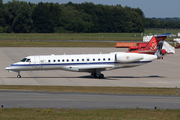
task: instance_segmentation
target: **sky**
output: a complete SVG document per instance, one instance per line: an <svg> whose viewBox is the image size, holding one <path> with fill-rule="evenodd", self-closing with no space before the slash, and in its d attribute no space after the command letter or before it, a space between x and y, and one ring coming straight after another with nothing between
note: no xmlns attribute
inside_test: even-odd
<svg viewBox="0 0 180 120"><path fill-rule="evenodd" d="M180 18L180 0L18 0L21 1L25 1L38 4L37 3L42 1L43 2L50 2L62 4L67 3L70 1L73 3L78 3L91 2L95 4L112 5L116 6L115 5L119 4L124 7L125 6L127 6L133 8L139 8L143 11L146 18L153 18L151 17L160 18L167 18L165 17L172 18L176 17ZM3 0L3 3L6 3L12 0Z"/></svg>

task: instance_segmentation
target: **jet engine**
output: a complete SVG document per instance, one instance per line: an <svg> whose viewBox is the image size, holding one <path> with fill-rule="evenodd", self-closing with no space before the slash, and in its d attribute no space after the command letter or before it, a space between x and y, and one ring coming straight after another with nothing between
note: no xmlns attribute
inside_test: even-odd
<svg viewBox="0 0 180 120"><path fill-rule="evenodd" d="M119 53L115 54L115 58L117 59L114 59L118 62L130 62L139 61L143 59L144 57L144 55L143 54L133 53L120 53L118 54Z"/></svg>

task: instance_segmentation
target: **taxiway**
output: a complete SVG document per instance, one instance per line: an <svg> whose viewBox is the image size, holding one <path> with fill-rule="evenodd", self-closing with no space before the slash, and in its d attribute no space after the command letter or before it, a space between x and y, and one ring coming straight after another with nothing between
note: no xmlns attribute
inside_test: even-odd
<svg viewBox="0 0 180 120"><path fill-rule="evenodd" d="M13 107L20 108L48 108L69 109L100 109L138 109L136 108L145 109L154 109L155 107L158 109L179 109L180 103L180 97L171 95L142 95L120 94L113 94L91 93L74 93L52 92L48 92L26 91L22 91L4 90L0 90L0 104L4 106L5 109L10 108L15 108Z"/></svg>
<svg viewBox="0 0 180 120"><path fill-rule="evenodd" d="M60 70L52 71L35 71L21 72L22 78L17 78L17 73L10 73L4 68L15 62L19 61L23 58L30 55L39 55L62 54L93 54L102 53L119 52L123 52L127 50L127 48L82 48L84 47L78 48L59 48L49 47L45 48L31 47L0 47L0 85L46 85L77 86L116 86L139 87L167 87L172 88L176 86L180 86L179 74L180 66L180 50L176 50L176 54L165 55L163 60L156 60L150 63L137 67L131 68L119 69L108 71L103 72L105 79L92 78L89 73L75 72L64 71Z"/></svg>

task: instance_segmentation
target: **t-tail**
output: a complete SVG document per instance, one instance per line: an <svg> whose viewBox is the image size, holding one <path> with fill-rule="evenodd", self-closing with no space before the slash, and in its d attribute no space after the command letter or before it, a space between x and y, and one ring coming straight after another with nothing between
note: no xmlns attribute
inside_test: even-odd
<svg viewBox="0 0 180 120"><path fill-rule="evenodd" d="M157 50L157 46L158 44L155 37L153 36L151 40L149 42L145 47L145 48L138 47L138 49L137 50L127 51L127 53L135 53L148 54L155 54L155 53Z"/></svg>
<svg viewBox="0 0 180 120"><path fill-rule="evenodd" d="M128 51L126 52L129 53L133 53L148 54L157 55L158 60L159 59L164 57L163 56L166 52L166 50L162 49L164 43L164 39L162 40L157 40L157 37L153 36L151 40L147 44L144 49L142 48L138 48L138 50Z"/></svg>

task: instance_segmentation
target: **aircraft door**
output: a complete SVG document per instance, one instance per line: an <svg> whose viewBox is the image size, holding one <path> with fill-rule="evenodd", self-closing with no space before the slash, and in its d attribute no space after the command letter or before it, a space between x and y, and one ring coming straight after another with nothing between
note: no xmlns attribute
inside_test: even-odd
<svg viewBox="0 0 180 120"><path fill-rule="evenodd" d="M35 68L41 68L40 57L39 56L35 56L34 58L35 62Z"/></svg>

